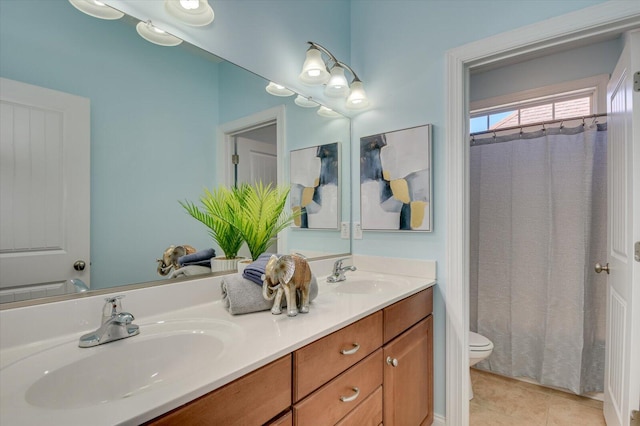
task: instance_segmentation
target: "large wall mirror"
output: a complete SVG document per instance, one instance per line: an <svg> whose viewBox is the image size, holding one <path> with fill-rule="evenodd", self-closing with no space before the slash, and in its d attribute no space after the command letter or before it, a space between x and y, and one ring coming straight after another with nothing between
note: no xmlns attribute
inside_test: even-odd
<svg viewBox="0 0 640 426"><path fill-rule="evenodd" d="M78 11L66 0L42 0L14 1L0 0L0 77L83 98L89 102L90 162L88 181L90 188L90 256L84 271L76 271L71 263L64 265L70 278L78 278L88 283L91 291L142 283L162 284L169 281L157 273L158 260L168 246L189 244L199 250L215 246L205 227L187 214L178 201L187 200L197 202L204 189L227 183L228 173L220 171L221 166L234 167L219 158L230 141L239 144L246 140L282 145L276 149L277 174L280 184L290 184L290 152L338 142L340 173L337 224L350 221L350 120L344 116L328 117L317 115L318 108L303 108L294 102L295 96L281 97L267 93L265 79L187 43L174 47L164 47L152 44L138 36L135 29L136 20L126 16L114 21L93 18ZM300 252L311 257L350 253L350 240L340 238L339 226L335 229L287 229L277 248L277 252ZM64 197L49 200L36 194L52 193L46 189L17 189L21 178L45 169L40 162L31 161L29 170L13 171L11 191L30 194L30 211L39 213L43 222L66 223L55 216L54 210L68 213L73 210ZM3 275L0 290L2 302L60 300L56 279L26 283ZM3 168L21 154L3 131L1 158ZM1 258L9 259L20 244L2 236ZM13 214L5 204L1 217L1 229L19 235L8 218ZM38 260L30 260L21 269L44 271L46 277L48 266ZM273 121L251 122L275 110L282 118L272 130ZM48 229L73 235L75 231L72 221L61 230L50 224ZM14 106L3 98L3 123L14 123L5 112ZM77 165L64 163L64 176ZM6 193L9 186L2 184L3 200L9 199ZM233 127L239 123L250 123L245 130ZM42 144L46 148L49 140L45 135ZM37 243L32 251L39 252Z"/></svg>

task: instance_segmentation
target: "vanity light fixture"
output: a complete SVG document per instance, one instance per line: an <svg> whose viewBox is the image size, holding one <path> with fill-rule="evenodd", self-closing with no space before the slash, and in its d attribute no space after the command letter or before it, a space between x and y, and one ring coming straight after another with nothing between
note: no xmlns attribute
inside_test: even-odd
<svg viewBox="0 0 640 426"><path fill-rule="evenodd" d="M306 58L302 68L299 78L303 83L310 85L325 84L325 94L330 97L340 98L347 97L346 102L346 108L356 110L366 108L369 104L362 82L352 68L340 61L330 52L322 46L314 42L308 41L310 46L306 54ZM345 75L345 70L349 71L352 75L353 79L350 86ZM322 54L327 55L327 61L323 59Z"/></svg>
<svg viewBox="0 0 640 426"><path fill-rule="evenodd" d="M168 13L185 24L192 26L205 26L211 23L214 19L214 11L208 3L208 0L165 0L165 8Z"/></svg>
<svg viewBox="0 0 640 426"><path fill-rule="evenodd" d="M273 82L269 82L269 83L266 87L266 91L271 94L275 96L286 97L291 96L295 93L294 92L280 85Z"/></svg>
<svg viewBox="0 0 640 426"><path fill-rule="evenodd" d="M136 26L137 33L146 40L152 43L163 46L176 46L180 44L183 40L164 31L154 26L150 20L144 22L140 21Z"/></svg>
<svg viewBox="0 0 640 426"><path fill-rule="evenodd" d="M96 18L110 20L116 20L122 18L125 14L97 0L69 0L70 3L77 9L86 14Z"/></svg>
<svg viewBox="0 0 640 426"><path fill-rule="evenodd" d="M306 108L318 107L319 104L309 98L305 97L301 95L299 95L294 100L295 104L301 107Z"/></svg>

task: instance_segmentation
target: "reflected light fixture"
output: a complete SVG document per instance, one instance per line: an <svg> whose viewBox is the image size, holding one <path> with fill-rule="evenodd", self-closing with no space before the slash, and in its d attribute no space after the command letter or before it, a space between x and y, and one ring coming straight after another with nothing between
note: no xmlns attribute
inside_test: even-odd
<svg viewBox="0 0 640 426"><path fill-rule="evenodd" d="M97 0L69 0L70 3L77 9L86 14L96 18L111 20L121 19L125 14Z"/></svg>
<svg viewBox="0 0 640 426"><path fill-rule="evenodd" d="M165 8L167 12L175 18L188 25L193 26L205 26L211 23L214 19L214 12L207 0L165 0Z"/></svg>
<svg viewBox="0 0 640 426"><path fill-rule="evenodd" d="M144 22L140 21L136 26L136 29L139 35L146 40L152 43L163 46L176 46L180 44L183 40L164 31L154 26L150 20Z"/></svg>
<svg viewBox="0 0 640 426"><path fill-rule="evenodd" d="M301 95L299 95L294 99L295 104L301 107L306 108L310 108L319 106L319 104L309 98L305 97Z"/></svg>
<svg viewBox="0 0 640 426"><path fill-rule="evenodd" d="M299 78L304 83L310 85L325 85L324 94L329 97L340 98L346 97L346 108L354 110L363 109L369 106L369 101L364 90L363 84L353 69L346 64L340 61L330 52L322 46L314 42L308 41L310 46L307 51L305 60ZM350 72L353 78L350 86L345 75L345 70ZM326 62L323 58L322 53L327 57Z"/></svg>
<svg viewBox="0 0 640 426"><path fill-rule="evenodd" d="M327 107L322 105L319 109L318 108L317 114L324 117L331 118L339 117L342 115L338 113Z"/></svg>
<svg viewBox="0 0 640 426"><path fill-rule="evenodd" d="M284 97L293 96L294 92L280 85L273 82L269 82L269 83L266 87L266 91L271 94L275 96L279 96Z"/></svg>

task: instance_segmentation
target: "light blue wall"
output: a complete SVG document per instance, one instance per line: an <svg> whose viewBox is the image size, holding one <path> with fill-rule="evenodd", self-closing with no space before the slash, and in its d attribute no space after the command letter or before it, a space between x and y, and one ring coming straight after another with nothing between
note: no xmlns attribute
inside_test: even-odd
<svg viewBox="0 0 640 426"><path fill-rule="evenodd" d="M89 98L91 102L91 226L92 289L158 279L155 260L169 244L189 243L201 249L213 243L196 221L188 217L176 200L185 198L196 199L204 184L213 184L215 154L213 142L218 116L217 65L179 49L160 47L147 42L136 34L134 27L121 21L105 21L90 17L76 10L65 0L40 1L36 4L13 0L0 0L0 76ZM189 233L192 237L184 241Z"/></svg>
<svg viewBox="0 0 640 426"><path fill-rule="evenodd" d="M362 136L430 123L434 125L433 146L434 232L429 234L410 234L365 232L363 239L354 241L354 253L426 259L435 259L438 263L438 286L435 296L435 412L442 416L445 412L444 376L445 368L445 303L442 297L447 278L444 274L445 230L447 214L444 207L446 202L445 185L444 118L445 52L452 48L499 33L595 4L601 1L482 1L384 1L352 0L351 23L351 63L365 83L368 94L374 104L373 108L355 117L353 124L353 151L356 160L358 152L357 141ZM354 200L358 200L359 194L358 184L353 186ZM354 205L355 221L359 216L359 205ZM358 166L354 160L354 177Z"/></svg>
<svg viewBox="0 0 640 426"><path fill-rule="evenodd" d="M488 71L471 75L470 98L471 102L495 97L550 85L571 81L603 74L611 74L621 53L623 45L620 38L615 39L565 51Z"/></svg>
<svg viewBox="0 0 640 426"><path fill-rule="evenodd" d="M316 108L302 108L294 103L295 96L287 97L278 97L268 94L265 89L266 81L261 77L247 71L240 73L235 65L225 63L220 66L220 111L219 122L223 124L274 107L285 105L285 129L286 149L281 163L285 165L283 177L285 185L289 180L288 167L290 159L289 151L335 142L341 142L342 168L347 170L341 177L342 198L341 203L343 220L348 221L350 217L350 191L349 158L350 120L346 118L329 118L318 116ZM350 252L349 239L341 240L339 230L314 230L288 229L287 251L295 251L305 253L323 251L336 254Z"/></svg>

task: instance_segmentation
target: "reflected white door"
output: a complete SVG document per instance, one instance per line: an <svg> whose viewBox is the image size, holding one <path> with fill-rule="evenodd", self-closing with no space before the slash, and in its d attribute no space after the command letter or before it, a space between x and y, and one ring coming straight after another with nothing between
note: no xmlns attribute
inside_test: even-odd
<svg viewBox="0 0 640 426"><path fill-rule="evenodd" d="M604 413L608 426L629 425L632 410L637 409L640 401L640 263L634 260L634 242L640 240L640 93L633 91L633 73L640 70L640 33L636 32L627 35L625 46L608 86L608 212L608 259L601 261L609 263L607 298L607 345L605 361L605 390Z"/></svg>
<svg viewBox="0 0 640 426"><path fill-rule="evenodd" d="M236 141L237 145L238 161L238 166L237 183L246 183L253 184L259 181L266 185L270 183L274 186L277 184L277 148L275 143L267 143L249 139L239 136Z"/></svg>
<svg viewBox="0 0 640 426"><path fill-rule="evenodd" d="M59 283L71 278L79 278L89 285L90 263L89 253L90 209L90 104L88 99L3 78L0 83L0 288L47 283ZM73 268L77 260L85 261L85 269L79 272Z"/></svg>

